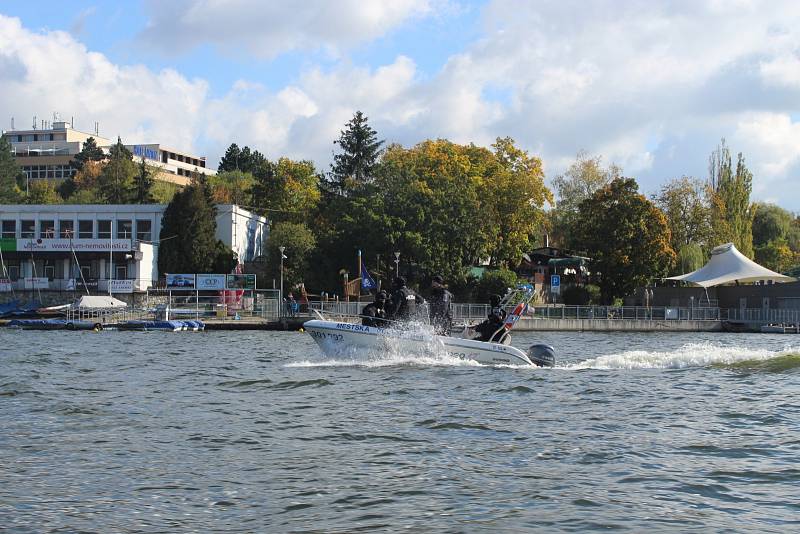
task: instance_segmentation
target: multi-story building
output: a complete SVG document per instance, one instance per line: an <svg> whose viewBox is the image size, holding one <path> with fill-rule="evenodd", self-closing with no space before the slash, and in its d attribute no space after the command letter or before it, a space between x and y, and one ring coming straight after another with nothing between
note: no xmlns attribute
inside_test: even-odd
<svg viewBox="0 0 800 534"><path fill-rule="evenodd" d="M28 180L45 179L63 180L71 177L76 171L70 166L70 162L83 148L84 144L89 137L93 138L98 146L106 152L114 142L101 136L80 131L73 128L69 122L55 120L51 127L40 129L3 131L10 143L12 151ZM213 175L217 172L206 167L206 158L157 144L125 145L133 154L136 161L143 159L149 164L159 169L155 179L184 185L188 184L194 173Z"/></svg>
<svg viewBox="0 0 800 534"><path fill-rule="evenodd" d="M67 290L78 280L86 280L89 286L100 292L107 292L110 278L117 284L111 289L120 292L143 291L153 286L162 274L158 272L158 251L163 213L167 205L160 204L128 205L63 205L4 205L0 210L0 260L10 282L0 283L0 290L23 289ZM236 253L240 263L250 262L262 255L268 230L267 220L235 205L218 205L216 238L221 240ZM7 279L1 269L0 278Z"/></svg>

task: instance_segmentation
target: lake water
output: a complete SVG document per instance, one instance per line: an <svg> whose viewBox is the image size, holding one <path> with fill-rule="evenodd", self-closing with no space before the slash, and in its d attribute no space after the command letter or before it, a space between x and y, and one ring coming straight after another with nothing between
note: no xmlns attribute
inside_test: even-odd
<svg viewBox="0 0 800 534"><path fill-rule="evenodd" d="M513 343L520 348L541 340L556 347L560 365L554 369L483 367L452 359L380 354L344 361L325 359L307 334L288 332L139 333L133 332L35 332L0 329L0 526L12 532L352 532L356 531L485 532L624 530L788 532L800 528L800 336L773 335L658 333L519 333Z"/></svg>

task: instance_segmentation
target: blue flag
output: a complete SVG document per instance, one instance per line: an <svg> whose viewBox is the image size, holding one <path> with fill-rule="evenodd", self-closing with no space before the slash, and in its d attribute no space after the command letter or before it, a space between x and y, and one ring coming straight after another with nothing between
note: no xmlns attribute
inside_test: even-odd
<svg viewBox="0 0 800 534"><path fill-rule="evenodd" d="M362 258L361 269L361 276L362 274L361 283L361 288L365 290L369 290L376 289L377 285L373 278L371 277L364 264Z"/></svg>

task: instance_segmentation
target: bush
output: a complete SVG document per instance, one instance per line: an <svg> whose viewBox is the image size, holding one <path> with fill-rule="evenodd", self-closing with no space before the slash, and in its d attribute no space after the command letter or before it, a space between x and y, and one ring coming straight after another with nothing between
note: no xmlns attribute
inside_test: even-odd
<svg viewBox="0 0 800 534"><path fill-rule="evenodd" d="M516 287L518 281L518 277L514 272L507 269L502 268L497 270L485 272L483 276L477 283L474 296L476 302L488 302L491 294L505 295L507 289Z"/></svg>
<svg viewBox="0 0 800 534"><path fill-rule="evenodd" d="M565 305L586 305L599 302L600 296L600 291L598 286L591 285L581 286L572 285L566 288L563 292L562 299Z"/></svg>

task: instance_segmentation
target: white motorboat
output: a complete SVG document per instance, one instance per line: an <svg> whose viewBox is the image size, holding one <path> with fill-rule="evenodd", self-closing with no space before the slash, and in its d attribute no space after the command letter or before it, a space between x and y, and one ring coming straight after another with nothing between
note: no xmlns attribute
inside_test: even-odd
<svg viewBox="0 0 800 534"><path fill-rule="evenodd" d="M417 354L443 354L488 365L522 365L553 366L555 362L554 350L547 345L533 345L526 353L512 346L496 343L428 334L420 331L390 328L378 328L343 322L320 320L312 320L304 323L304 328L315 340L326 356L332 357L351 356L358 352L370 354L383 354L394 349Z"/></svg>

